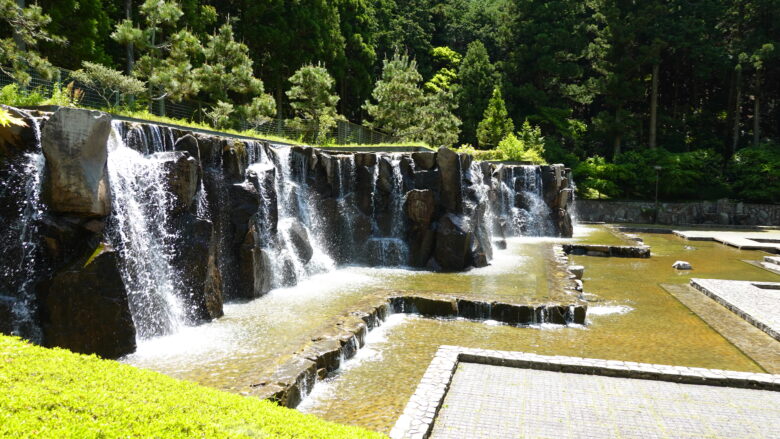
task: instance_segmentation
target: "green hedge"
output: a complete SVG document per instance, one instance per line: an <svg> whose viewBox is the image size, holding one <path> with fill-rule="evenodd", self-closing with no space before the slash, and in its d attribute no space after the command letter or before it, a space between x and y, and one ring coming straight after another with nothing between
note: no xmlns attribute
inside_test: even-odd
<svg viewBox="0 0 780 439"><path fill-rule="evenodd" d="M712 150L699 150L682 153L672 153L661 148L626 152L618 156L612 163L598 156L589 158L574 166L574 175L580 195L587 198L599 197L623 199L654 199L655 194L656 174L655 166L662 166L658 174L660 199L669 201L688 200L710 200L727 197L750 202L769 203L780 203L780 145L766 144L760 146L741 149L732 159L725 163L722 156Z"/></svg>
<svg viewBox="0 0 780 439"><path fill-rule="evenodd" d="M119 363L57 349L48 349L32 345L17 338L0 335L0 437L94 438L139 437L190 438L196 437L223 438L259 437L264 438L382 438L381 434L357 428L330 423L266 401L219 391Z"/></svg>

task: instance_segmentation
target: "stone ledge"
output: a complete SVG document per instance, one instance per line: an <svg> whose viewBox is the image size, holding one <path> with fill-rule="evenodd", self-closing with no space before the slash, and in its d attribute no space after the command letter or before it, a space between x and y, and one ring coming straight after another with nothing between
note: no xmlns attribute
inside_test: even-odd
<svg viewBox="0 0 780 439"><path fill-rule="evenodd" d="M693 278L690 282L691 286L700 291L751 324L780 342L780 324L777 318L777 311L780 307L780 283L741 281ZM774 290L777 296L772 293L771 297L762 296L763 290L757 285L765 285Z"/></svg>
<svg viewBox="0 0 780 439"><path fill-rule="evenodd" d="M585 304L562 305L556 304L534 305L521 305L497 302L481 302L458 298L435 299L415 296L394 296L367 301L363 308L342 316L332 325L328 327L308 345L283 360L267 378L262 378L247 394L273 400L286 407L294 408L308 395L315 384L329 374L335 372L342 366L342 362L351 358L364 346L367 333L383 323L391 312L423 315L427 317L452 318L459 317L475 320L496 320L504 323L521 325L551 323L564 325L573 324L585 324L587 309Z"/></svg>
<svg viewBox="0 0 780 439"><path fill-rule="evenodd" d="M426 439L430 433L459 362L463 362L592 375L626 378L668 381L678 383L780 391L780 375L753 373L619 361L560 356L547 356L528 353L465 348L453 346L441 346L435 355L413 395L390 433L391 439Z"/></svg>
<svg viewBox="0 0 780 439"><path fill-rule="evenodd" d="M649 246L621 246L603 245L581 244L563 244L562 249L567 254L594 256L607 257L643 258L649 258L651 254Z"/></svg>

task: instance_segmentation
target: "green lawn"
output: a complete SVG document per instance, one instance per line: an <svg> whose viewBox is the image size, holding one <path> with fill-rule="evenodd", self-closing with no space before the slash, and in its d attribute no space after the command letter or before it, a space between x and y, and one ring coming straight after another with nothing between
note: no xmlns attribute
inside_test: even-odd
<svg viewBox="0 0 780 439"><path fill-rule="evenodd" d="M60 349L48 349L33 345L17 338L0 335L0 437L112 438L117 437L205 437L210 438L237 437L286 438L384 438L381 434L357 428L330 423L266 401L215 390L93 356L76 354Z"/></svg>

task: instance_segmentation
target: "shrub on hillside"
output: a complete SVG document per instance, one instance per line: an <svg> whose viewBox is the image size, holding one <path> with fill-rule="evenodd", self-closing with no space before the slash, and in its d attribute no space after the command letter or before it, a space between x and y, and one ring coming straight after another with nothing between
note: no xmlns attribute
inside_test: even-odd
<svg viewBox="0 0 780 439"><path fill-rule="evenodd" d="M730 161L727 168L727 175L732 184L734 198L750 202L780 203L780 144L774 143L765 143L755 147L750 147L739 150Z"/></svg>

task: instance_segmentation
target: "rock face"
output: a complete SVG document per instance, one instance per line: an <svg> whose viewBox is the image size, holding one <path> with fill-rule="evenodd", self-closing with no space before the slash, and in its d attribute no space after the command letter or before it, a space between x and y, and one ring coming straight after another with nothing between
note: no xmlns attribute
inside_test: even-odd
<svg viewBox="0 0 780 439"><path fill-rule="evenodd" d="M436 232L436 246L434 252L435 261L443 271L460 271L466 268L469 264L469 245L473 236L462 218L452 214L446 214L439 222L439 226Z"/></svg>
<svg viewBox="0 0 780 439"><path fill-rule="evenodd" d="M63 347L80 353L93 353L108 358L116 358L135 350L135 329L128 305L127 295L118 266L119 259L116 253L107 249L92 259L72 265L41 285L40 292L43 307L42 316L45 341L45 345Z"/></svg>
<svg viewBox="0 0 780 439"><path fill-rule="evenodd" d="M561 164L540 167L474 162L472 157L443 148L435 152L393 153L336 152L300 146L286 147L265 143L206 135L147 124L116 125L126 145L113 145L141 168L153 171L153 178L128 166L118 175L112 155L111 180L107 172L110 119L103 113L63 108L49 118L42 133L42 156L24 153L38 151L32 127L0 132L0 154L35 159L36 175L44 173L42 199L47 207L30 219L36 246L34 274L19 270L16 281L30 279L38 296L44 343L112 357L132 351L136 331L144 336L143 318L133 322L128 305L138 314L138 301L146 291L164 291L167 296L149 301L153 316L168 315L157 307L185 310L184 323L198 323L222 316L223 301L253 299L275 288L295 284L307 276L343 264L426 267L437 271L460 271L489 264L495 248L505 247L508 224L521 223L517 230L531 229L534 222L545 223L538 233L564 235L572 233L569 212L572 197L568 172ZM5 286L18 284L0 279L0 331L16 299ZM154 243L155 265L165 265L159 272L142 263L144 248L127 245L133 232L137 243ZM135 265L151 273L141 282L129 281L126 289L121 281ZM111 242L118 248L90 257L101 242ZM26 191L16 191L12 211L17 212ZM475 313L489 304L463 304ZM336 366L317 364L311 375ZM342 354L349 351L352 342L342 339ZM494 311L506 318L521 311ZM0 274L10 265L4 253ZM178 325L159 325L163 332ZM154 276L165 277L165 282L155 283ZM141 250L129 256L127 248ZM133 184L119 185L122 178Z"/></svg>
<svg viewBox="0 0 780 439"><path fill-rule="evenodd" d="M44 193L49 208L56 212L90 216L106 216L110 211L110 196L106 170L107 154L107 141L110 130L110 117L105 113L67 108L61 108L54 113L44 126L42 137L42 147L46 162L46 174L44 186Z"/></svg>

